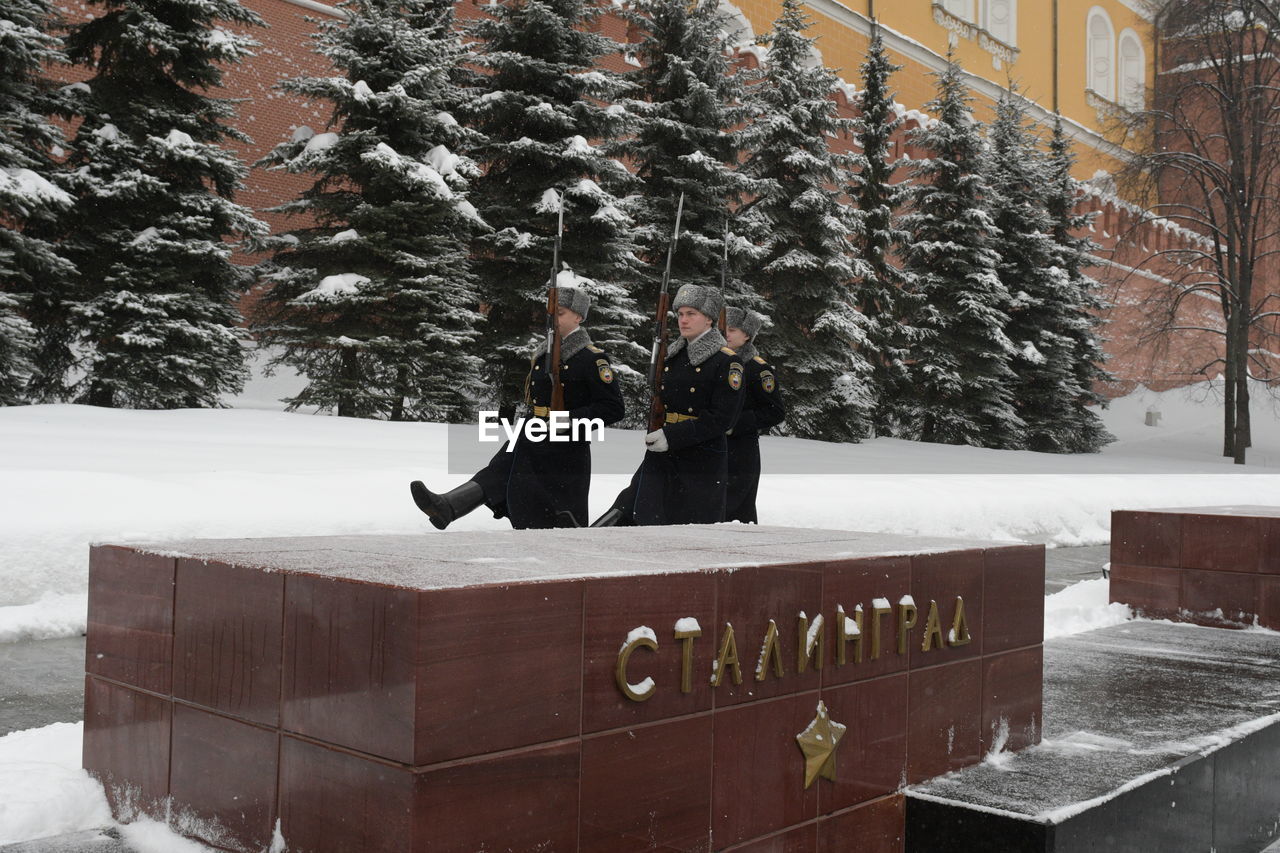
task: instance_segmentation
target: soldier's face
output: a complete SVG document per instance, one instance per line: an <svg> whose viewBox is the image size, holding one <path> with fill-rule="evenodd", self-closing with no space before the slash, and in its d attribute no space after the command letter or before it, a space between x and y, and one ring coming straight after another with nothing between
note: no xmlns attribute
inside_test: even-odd
<svg viewBox="0 0 1280 853"><path fill-rule="evenodd" d="M739 349L747 343L749 337L743 330L730 326L727 327L725 337L730 348Z"/></svg>
<svg viewBox="0 0 1280 853"><path fill-rule="evenodd" d="M677 314L678 324L681 336L691 340L709 329L713 323L711 318L697 310L687 306L678 309Z"/></svg>
<svg viewBox="0 0 1280 853"><path fill-rule="evenodd" d="M557 325L557 330L561 337L566 336L578 327L582 321L582 316L564 307L558 306L556 319Z"/></svg>

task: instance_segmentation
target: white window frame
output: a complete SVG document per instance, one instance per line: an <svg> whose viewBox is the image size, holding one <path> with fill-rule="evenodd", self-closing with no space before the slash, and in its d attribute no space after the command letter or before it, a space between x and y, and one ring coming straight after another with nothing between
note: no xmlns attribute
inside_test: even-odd
<svg viewBox="0 0 1280 853"><path fill-rule="evenodd" d="M1116 100L1115 90L1117 58L1115 29L1108 14L1102 7L1094 6L1089 10L1086 21L1086 87L1105 99L1112 102ZM1097 26L1105 28L1105 32L1095 32ZM1097 68L1105 60L1104 71ZM1105 49L1105 57L1101 55Z"/></svg>
<svg viewBox="0 0 1280 853"><path fill-rule="evenodd" d="M942 5L945 10L955 16L969 23L975 23L976 21L974 10L974 0L942 0Z"/></svg>
<svg viewBox="0 0 1280 853"><path fill-rule="evenodd" d="M1017 43L1017 0L983 0L983 16L982 27L994 38L1008 45L1016 47ZM1008 13L1008 26L1007 31L997 30L993 25L991 12L992 6L997 2L1007 3Z"/></svg>
<svg viewBox="0 0 1280 853"><path fill-rule="evenodd" d="M1120 34L1117 43L1117 79L1116 102L1127 109L1134 110L1141 110L1145 108L1146 66L1145 49L1141 39L1132 28L1125 28ZM1126 47L1131 47L1134 53L1126 57Z"/></svg>

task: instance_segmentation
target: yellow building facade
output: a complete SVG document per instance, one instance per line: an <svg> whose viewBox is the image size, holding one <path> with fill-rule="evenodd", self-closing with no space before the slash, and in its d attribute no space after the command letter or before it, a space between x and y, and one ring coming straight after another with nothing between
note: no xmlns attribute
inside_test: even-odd
<svg viewBox="0 0 1280 853"><path fill-rule="evenodd" d="M1032 103L1032 117L1047 128L1055 110L1061 112L1078 151L1077 178L1089 178L1099 170L1113 172L1124 152L1105 137L1118 109L1141 106L1153 79L1155 49L1150 17L1138 0L844 0L807 0L806 6L823 63L856 87L875 18L893 60L904 67L891 80L896 100L909 110L922 110L935 93L933 74L943 67L949 48L966 73L979 119L990 119L992 105L1011 80ZM746 39L768 32L782 9L778 0L735 0Z"/></svg>

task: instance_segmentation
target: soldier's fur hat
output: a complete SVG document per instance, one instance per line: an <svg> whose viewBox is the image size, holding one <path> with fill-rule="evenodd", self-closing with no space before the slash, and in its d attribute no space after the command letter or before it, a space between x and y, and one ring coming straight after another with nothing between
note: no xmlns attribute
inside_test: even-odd
<svg viewBox="0 0 1280 853"><path fill-rule="evenodd" d="M672 309L677 311L683 307L690 307L700 312L713 320L718 320L720 312L724 305L724 300L721 292L713 287L687 284L680 287L672 304Z"/></svg>
<svg viewBox="0 0 1280 853"><path fill-rule="evenodd" d="M742 330L750 340L754 340L764 325L764 318L756 312L746 309L730 306L726 312L726 326Z"/></svg>
<svg viewBox="0 0 1280 853"><path fill-rule="evenodd" d="M586 291L576 288L556 286L558 305L576 313L580 315L585 322L592 303L591 297Z"/></svg>

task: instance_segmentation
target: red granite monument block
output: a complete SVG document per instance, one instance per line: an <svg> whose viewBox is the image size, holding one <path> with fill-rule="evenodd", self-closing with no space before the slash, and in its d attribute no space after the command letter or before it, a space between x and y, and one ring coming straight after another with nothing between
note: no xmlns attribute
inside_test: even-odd
<svg viewBox="0 0 1280 853"><path fill-rule="evenodd" d="M273 726L279 722L282 621L284 578L282 574L182 558L177 565L174 598L174 638L173 693L174 697L251 721Z"/></svg>
<svg viewBox="0 0 1280 853"><path fill-rule="evenodd" d="M827 641L830 647L822 676L823 687L868 679L906 670L909 657L896 654L895 612L880 615L880 656L872 658L872 645L875 628L874 601L884 598L893 610L899 600L911 591L911 558L906 556L891 556L839 561L829 564L824 580L822 614L832 621L827 630ZM846 643L844 665L838 665L837 630L836 620L838 608L842 608L848 618L856 620L856 609L862 607L861 647L855 642Z"/></svg>
<svg viewBox="0 0 1280 853"><path fill-rule="evenodd" d="M913 556L911 592L917 611L917 625L908 631L907 645L912 669L978 657L983 653L984 638L981 629L985 610L983 601L985 561L984 550L974 549ZM931 601L936 601L941 635L946 644L944 648L938 647L935 636L931 641L933 647L927 652L922 649L927 629ZM957 615L959 597L963 599L964 626L970 641L960 643L964 636L952 637L951 632ZM892 600L896 612L899 603Z"/></svg>
<svg viewBox="0 0 1280 853"><path fill-rule="evenodd" d="M1184 617L1201 624L1213 625L1250 624L1258 612L1258 575L1254 573L1244 573L1224 571L1207 571L1183 569L1180 602Z"/></svg>
<svg viewBox="0 0 1280 853"><path fill-rule="evenodd" d="M135 808L146 809L169 794L171 711L170 703L164 699L87 675L85 686L85 711L83 745L83 767L102 782L115 815Z"/></svg>
<svg viewBox="0 0 1280 853"><path fill-rule="evenodd" d="M724 849L724 853L814 853L818 848L818 824L813 822L782 832Z"/></svg>
<svg viewBox="0 0 1280 853"><path fill-rule="evenodd" d="M192 825L192 834L208 844L221 848L255 853L270 846L276 813L277 771L280 738L276 731L176 703L173 707L170 792L180 811L194 815L199 820Z"/></svg>
<svg viewBox="0 0 1280 853"><path fill-rule="evenodd" d="M819 695L813 692L717 710L715 714L714 771L711 821L713 842L716 849L768 834L817 817L818 785L804 789L805 767L795 736L804 730L815 717Z"/></svg>
<svg viewBox="0 0 1280 853"><path fill-rule="evenodd" d="M578 849L580 744L577 740L557 745L524 749L423 771L417 777L413 850L423 853L471 853L484 850L556 851Z"/></svg>
<svg viewBox="0 0 1280 853"><path fill-rule="evenodd" d="M581 729L583 637L583 584L575 582L537 583L436 590L421 595L418 647L422 650L417 669L416 746L414 763L423 765L580 735Z"/></svg>
<svg viewBox="0 0 1280 853"><path fill-rule="evenodd" d="M836 688L824 688L822 695L832 720L848 726L836 752L836 781L819 780L819 814L830 814L896 791L905 779L907 754L908 673L899 673Z"/></svg>
<svg viewBox="0 0 1280 853"><path fill-rule="evenodd" d="M772 697L817 689L821 683L821 672L810 663L802 674L799 670L799 643L797 617L802 611L811 621L820 614L822 605L823 572L820 564L808 567L780 568L765 566L751 566L718 574L717 604L718 614L712 641L718 651L724 644L726 625L732 625L742 676L738 685L727 671L713 693L716 708ZM776 626L776 654L773 645L766 658L764 651L770 631L770 619ZM828 642L834 637L829 630Z"/></svg>
<svg viewBox="0 0 1280 853"><path fill-rule="evenodd" d="M1182 540L1179 566L1185 569L1199 569L1229 572L1255 572L1259 569L1261 529L1258 518L1215 514L1204 515L1190 513L1181 516Z"/></svg>
<svg viewBox="0 0 1280 853"><path fill-rule="evenodd" d="M580 850L619 853L657 849L679 851L705 851L710 849L708 818L711 809L713 724L710 712L693 717L583 738L582 745Z"/></svg>
<svg viewBox="0 0 1280 853"><path fill-rule="evenodd" d="M1280 577L1273 577L1263 576L1258 579L1258 621L1261 627L1273 630L1280 630Z"/></svg>
<svg viewBox="0 0 1280 853"><path fill-rule="evenodd" d="M902 853L905 846L905 800L902 794L892 794L822 819L818 823L818 853L847 853L855 850L859 853Z"/></svg>
<svg viewBox="0 0 1280 853"><path fill-rule="evenodd" d="M1043 646L1035 646L984 658L982 662L982 701L981 752L985 754L1003 738L1002 751L1018 750L1039 742L1043 724L1042 706L1043 688Z"/></svg>
<svg viewBox="0 0 1280 853"><path fill-rule="evenodd" d="M1280 518L1263 517L1259 521L1260 536L1259 555L1259 572L1266 574L1280 574Z"/></svg>
<svg viewBox="0 0 1280 853"><path fill-rule="evenodd" d="M710 710L712 705L711 671L717 654L716 573L677 575L648 575L613 578L592 578L585 582L585 641L583 659L583 732L593 732ZM617 685L616 670L620 649L631 631L643 626L651 629L657 639L657 651L638 646L627 661L626 679L629 684L640 684L648 677L655 681L651 697L639 702L629 699ZM693 619L701 636L677 639L677 622ZM684 692L685 647L688 651L688 693ZM679 624L690 634L693 630L687 622Z"/></svg>
<svg viewBox="0 0 1280 853"><path fill-rule="evenodd" d="M1181 570L1173 568L1127 565L1113 562L1110 569L1109 600L1130 605L1155 618L1176 616L1181 603Z"/></svg>
<svg viewBox="0 0 1280 853"><path fill-rule="evenodd" d="M407 764L414 763L415 651L418 595L416 591L302 575L288 575L285 583L283 685L281 697L281 728L305 736Z"/></svg>
<svg viewBox="0 0 1280 853"><path fill-rule="evenodd" d="M1182 536L1182 516L1174 512L1112 511L1111 526L1111 563L1163 567L1177 567L1181 565Z"/></svg>
<svg viewBox="0 0 1280 853"><path fill-rule="evenodd" d="M1044 545L994 547L985 551L985 568L983 592L983 611L980 631L983 654L991 654L1041 643L1043 639L1044 613Z"/></svg>
<svg viewBox="0 0 1280 853"><path fill-rule="evenodd" d="M404 766L283 735L281 742L279 778L281 830L291 853L401 853L413 848L414 775Z"/></svg>
<svg viewBox="0 0 1280 853"><path fill-rule="evenodd" d="M910 671L909 679L907 781L912 784L977 762L981 757L982 661L966 660Z"/></svg>
<svg viewBox="0 0 1280 853"><path fill-rule="evenodd" d="M131 549L101 544L90 549L89 594L86 640L86 672L157 693L169 693L171 688L175 557L141 554Z"/></svg>

